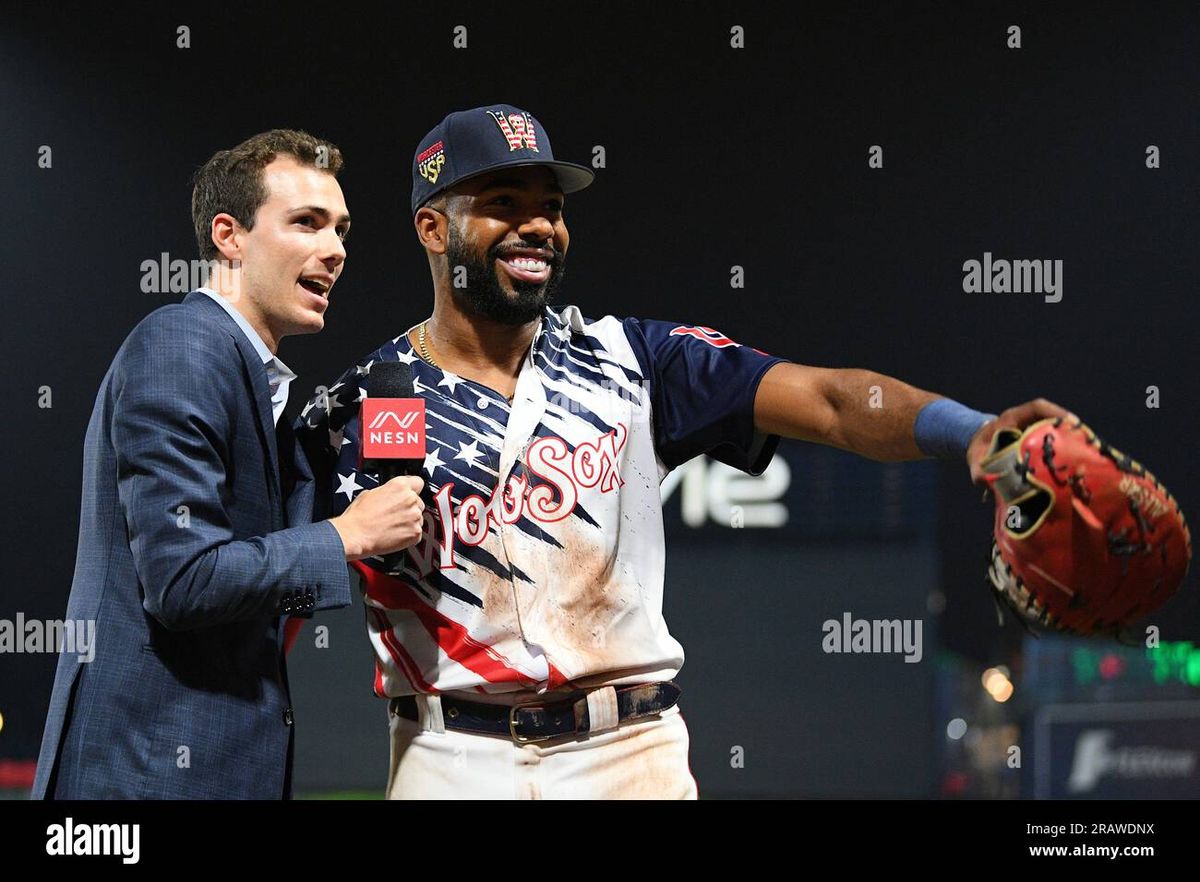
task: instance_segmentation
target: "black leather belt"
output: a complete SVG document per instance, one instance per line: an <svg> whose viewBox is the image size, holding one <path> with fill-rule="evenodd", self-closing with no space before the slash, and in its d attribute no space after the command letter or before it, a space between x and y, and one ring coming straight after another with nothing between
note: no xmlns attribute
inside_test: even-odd
<svg viewBox="0 0 1200 882"><path fill-rule="evenodd" d="M546 703L514 705L494 704L467 701L441 696L442 714L445 728L480 734L508 737L519 743L538 742L559 737L589 733L591 723L586 693L578 693L581 697ZM681 690L673 681L615 687L619 725L659 714L677 704ZM390 699L390 713L415 721L419 720L417 701L413 695Z"/></svg>

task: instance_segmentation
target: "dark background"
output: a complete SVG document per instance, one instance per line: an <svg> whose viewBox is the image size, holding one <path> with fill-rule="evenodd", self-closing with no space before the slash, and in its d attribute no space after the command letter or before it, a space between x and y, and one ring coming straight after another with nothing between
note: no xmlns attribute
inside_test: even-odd
<svg viewBox="0 0 1200 882"><path fill-rule="evenodd" d="M296 372L288 415L357 358L426 316L433 302L427 264L410 225L410 164L417 140L449 111L500 101L527 108L547 126L557 157L589 164L596 144L607 152L594 186L567 199L571 246L561 303L577 303L586 316L635 315L717 327L737 340L804 363L873 369L993 412L1040 395L1065 405L1156 472L1190 513L1200 498L1195 442L1197 222L1200 146L1200 8L1193 4L806 4L792 10L682 2L502 6L487 3L255 9L202 6L92 11L27 10L0 25L0 179L5 307L0 365L12 406L7 408L0 619L62 617L75 561L83 436L98 385L123 338L144 314L183 295L141 293L142 260L196 257L189 212L190 174L214 152L270 127L303 128L342 147L347 164L340 178L354 221L347 265L320 336L287 339L280 353ZM680 676L702 795L926 795L939 793L945 721L938 713L934 648L965 670L1020 658L1021 630L998 625L982 576L991 516L960 462L884 466L786 441L780 455L791 465L788 530L685 528L670 501L666 618L690 656ZM330 616L332 647L318 651L302 640L292 665L299 722L298 783L309 791L382 788L387 758L382 704L369 696L371 663L358 608ZM0 656L0 761L36 758L55 656ZM846 610L863 617L925 617L926 660L824 655L819 625ZM963 261L994 257L1064 260L1064 298L962 292ZM1194 575L1155 621L1169 640L1196 639L1200 622ZM452 48L453 26L468 27L468 49ZM883 146L884 168L868 169L868 147ZM1006 48L1008 25L1022 27L1022 49ZM730 26L745 27L745 49L730 48ZM191 49L175 48L178 25L191 27ZM730 289L730 266L744 267L745 289ZM1161 169L1144 165L1149 144L1161 148ZM53 148L53 168L38 168L39 146ZM730 768L732 746L745 748L745 769ZM40 386L52 387L53 408L38 408ZM1161 407L1146 408L1147 386L1160 388Z"/></svg>

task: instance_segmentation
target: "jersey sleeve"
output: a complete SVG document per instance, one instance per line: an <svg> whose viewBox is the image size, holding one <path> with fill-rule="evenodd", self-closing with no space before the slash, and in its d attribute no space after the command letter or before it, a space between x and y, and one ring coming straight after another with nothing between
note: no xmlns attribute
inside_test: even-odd
<svg viewBox="0 0 1200 882"><path fill-rule="evenodd" d="M735 342L713 328L683 325L666 321L629 318L622 320L627 337L648 381L656 449L662 461L670 470L702 453L751 475L760 475L771 461L781 438L759 432L754 426L754 400L760 380L770 367L787 360Z"/></svg>
<svg viewBox="0 0 1200 882"><path fill-rule="evenodd" d="M352 366L329 387L314 395L305 405L293 427L312 469L316 486L315 516L330 518L340 516L350 504L349 490L354 490L357 483L363 490L372 485L358 478L357 414L363 376L356 366ZM339 493L339 487L347 489Z"/></svg>

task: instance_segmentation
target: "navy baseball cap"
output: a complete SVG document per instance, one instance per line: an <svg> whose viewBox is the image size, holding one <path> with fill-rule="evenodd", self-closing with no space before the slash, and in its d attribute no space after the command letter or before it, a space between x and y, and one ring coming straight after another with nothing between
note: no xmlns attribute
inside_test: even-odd
<svg viewBox="0 0 1200 882"><path fill-rule="evenodd" d="M546 130L530 113L506 104L496 104L450 113L422 139L414 155L411 209L414 214L430 198L468 178L500 168L537 165L549 167L555 174L564 195L581 190L594 182L594 173L585 166L555 160Z"/></svg>

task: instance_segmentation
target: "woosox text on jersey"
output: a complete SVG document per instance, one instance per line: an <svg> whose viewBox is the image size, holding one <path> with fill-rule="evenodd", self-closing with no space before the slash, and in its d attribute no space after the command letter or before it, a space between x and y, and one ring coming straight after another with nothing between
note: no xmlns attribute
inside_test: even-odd
<svg viewBox="0 0 1200 882"><path fill-rule="evenodd" d="M628 428L619 422L615 429L601 436L594 442L578 444L573 452L560 437L540 437L528 446L526 460L529 472L546 482L531 487L525 475L511 475L502 486L498 484L486 501L478 494L467 495L456 508L452 503L453 481L443 484L433 496L442 528L435 532L432 514L427 512L421 541L406 550L423 578L432 570L432 557L435 543L438 551L440 569L455 569L454 545L456 541L475 547L483 542L490 528L515 523L524 516L541 523L554 523L570 516L578 503L581 490L595 488L606 494L623 485L618 468L619 456L628 436Z"/></svg>

